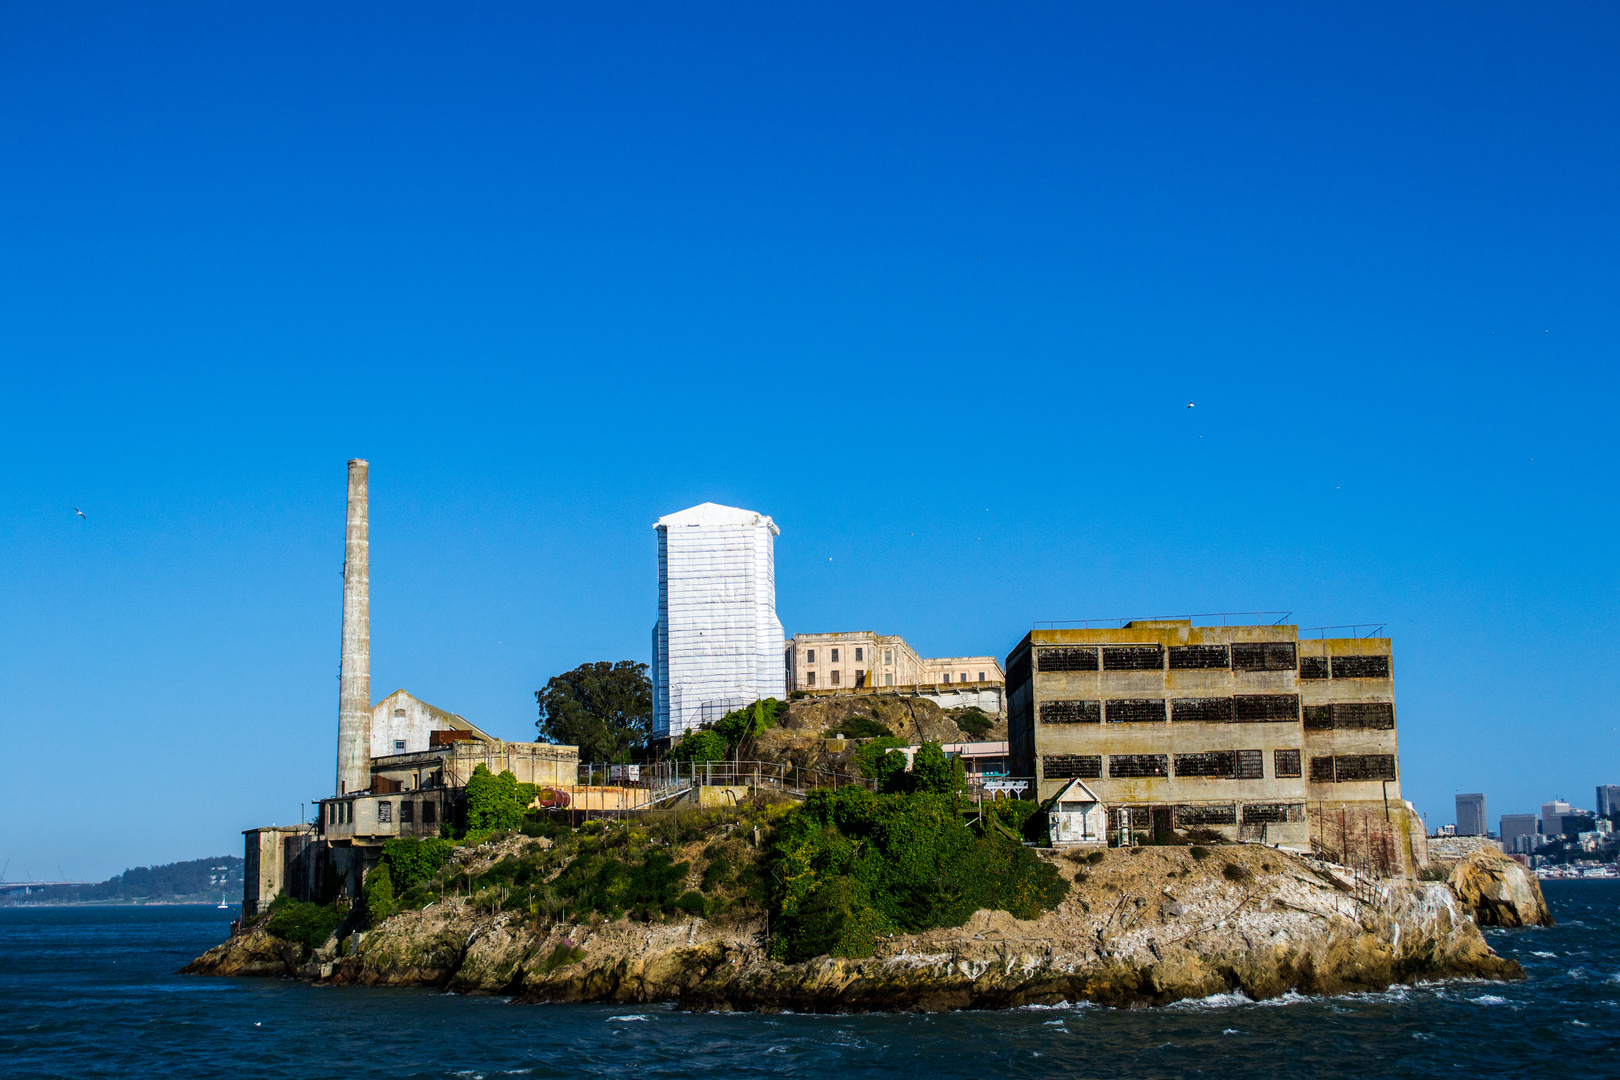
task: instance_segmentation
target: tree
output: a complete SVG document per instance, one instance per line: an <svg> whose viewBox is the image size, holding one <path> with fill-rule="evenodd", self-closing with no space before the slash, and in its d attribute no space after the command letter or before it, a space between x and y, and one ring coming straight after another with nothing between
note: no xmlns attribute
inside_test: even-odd
<svg viewBox="0 0 1620 1080"><path fill-rule="evenodd" d="M912 768L917 789L929 793L947 795L956 793L964 782L963 768L959 758L946 755L939 743L925 742L916 751Z"/></svg>
<svg viewBox="0 0 1620 1080"><path fill-rule="evenodd" d="M730 749L727 739L716 730L704 728L687 735L671 752L671 756L674 760L703 762L725 760Z"/></svg>
<svg viewBox="0 0 1620 1080"><path fill-rule="evenodd" d="M534 784L520 784L510 769L494 775L484 764L478 764L466 786L467 826L469 831L515 829L523 823L526 809L538 793Z"/></svg>
<svg viewBox="0 0 1620 1080"><path fill-rule="evenodd" d="M581 762L606 762L627 760L630 750L644 747L650 736L653 702L647 665L630 661L588 663L550 679L544 689L536 692L539 714L537 725L542 741L578 745Z"/></svg>
<svg viewBox="0 0 1620 1080"><path fill-rule="evenodd" d="M364 904L368 927L374 927L394 913L397 908L394 888L387 862L380 862L366 877L363 888Z"/></svg>

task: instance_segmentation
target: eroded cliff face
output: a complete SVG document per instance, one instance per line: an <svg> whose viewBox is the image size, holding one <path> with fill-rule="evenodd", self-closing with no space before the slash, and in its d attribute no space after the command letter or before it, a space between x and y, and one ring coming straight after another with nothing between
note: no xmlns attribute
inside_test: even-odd
<svg viewBox="0 0 1620 1080"><path fill-rule="evenodd" d="M485 913L454 899L396 916L361 937L351 956L313 953L252 931L210 951L186 970L214 974L291 974L343 984L441 987L513 995L523 1001L677 1002L687 1008L823 1011L978 1008L1085 1000L1121 1006L1159 1004L1237 989L1255 998L1382 989L1399 982L1460 977L1523 978L1519 965L1496 956L1446 885L1364 880L1344 870L1260 847L1215 847L1200 861L1187 847L1107 851L1095 865L1059 857L1058 864L1075 885L1062 906L1031 922L983 910L961 927L886 939L873 957L784 964L768 959L762 923L716 925L699 919L653 925L622 920L594 925L545 925L525 915Z"/></svg>
<svg viewBox="0 0 1620 1080"><path fill-rule="evenodd" d="M1554 925L1536 876L1526 868L1493 847L1482 847L1458 862L1451 872L1447 884L1479 925L1510 927Z"/></svg>

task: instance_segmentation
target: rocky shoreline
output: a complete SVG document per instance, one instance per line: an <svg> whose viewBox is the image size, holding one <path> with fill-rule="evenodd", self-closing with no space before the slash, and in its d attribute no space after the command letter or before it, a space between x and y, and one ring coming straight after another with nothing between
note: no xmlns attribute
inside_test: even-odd
<svg viewBox="0 0 1620 1080"><path fill-rule="evenodd" d="M1236 990L1252 998L1383 990L1395 984L1458 978L1518 979L1524 971L1489 949L1470 911L1446 884L1370 879L1338 866L1250 844L1208 849L1172 847L1107 851L1095 862L1060 855L1054 862L1074 886L1060 907L1028 922L1003 912L979 911L964 926L884 939L871 958L824 957L793 965L768 958L764 920L558 923L510 912L484 912L465 900L450 899L391 917L374 929L310 950L250 927L183 969L193 974L291 976L340 985L440 987L460 992L503 994L522 1002L563 1001L625 1004L668 1001L688 1009L832 1012L964 1009L1087 1001L1116 1006L1148 1006ZM1470 869L1477 893L1489 893L1498 916L1522 885L1477 884L1502 868Z"/></svg>

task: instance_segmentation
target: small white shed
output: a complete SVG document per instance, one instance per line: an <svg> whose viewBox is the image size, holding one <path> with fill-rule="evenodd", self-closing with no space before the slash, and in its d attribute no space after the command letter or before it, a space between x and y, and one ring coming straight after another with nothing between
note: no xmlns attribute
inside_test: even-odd
<svg viewBox="0 0 1620 1080"><path fill-rule="evenodd" d="M1105 809L1095 795L1078 779L1073 779L1059 792L1050 805L1048 812L1050 837L1053 844L1106 843L1107 837Z"/></svg>

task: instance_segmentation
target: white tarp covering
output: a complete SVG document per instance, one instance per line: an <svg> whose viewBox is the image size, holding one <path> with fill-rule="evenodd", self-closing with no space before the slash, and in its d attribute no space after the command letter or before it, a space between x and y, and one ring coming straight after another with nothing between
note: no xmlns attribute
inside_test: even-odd
<svg viewBox="0 0 1620 1080"><path fill-rule="evenodd" d="M763 697L786 697L786 676L782 627L775 614L774 569L774 538L779 532L771 518L753 511L707 503L658 519L659 615L653 632L654 738L679 735L732 709Z"/></svg>

